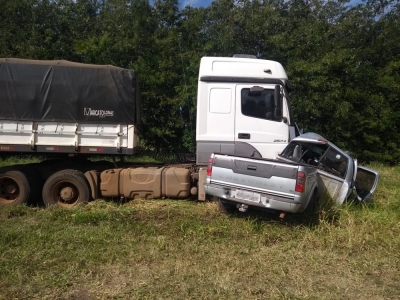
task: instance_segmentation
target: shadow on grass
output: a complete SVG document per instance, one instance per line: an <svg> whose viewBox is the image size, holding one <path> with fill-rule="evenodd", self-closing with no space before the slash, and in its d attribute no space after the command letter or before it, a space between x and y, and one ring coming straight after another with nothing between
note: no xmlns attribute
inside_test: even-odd
<svg viewBox="0 0 400 300"><path fill-rule="evenodd" d="M261 228L265 225L263 224L272 222L281 224L285 226L306 226L312 228L322 223L336 225L339 219L341 209L339 206L333 199L326 195L325 195L315 200L311 206L307 208L304 212L295 214L293 213L286 213L283 218L281 216L279 212L268 211L251 207L245 212L240 212L237 210L227 213L232 217L249 219L255 225L253 226Z"/></svg>

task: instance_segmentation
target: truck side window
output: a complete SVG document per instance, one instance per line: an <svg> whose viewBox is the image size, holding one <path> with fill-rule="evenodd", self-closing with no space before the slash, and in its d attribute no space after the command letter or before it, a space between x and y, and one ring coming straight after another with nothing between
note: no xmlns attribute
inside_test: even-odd
<svg viewBox="0 0 400 300"><path fill-rule="evenodd" d="M310 159L314 161L314 160L319 159L320 155L324 153L326 149L313 149L315 148L313 144L301 142L292 142L282 151L281 156L289 159L296 162L313 164L308 162Z"/></svg>
<svg viewBox="0 0 400 300"><path fill-rule="evenodd" d="M281 121L281 118L277 119L274 118L275 103L274 102L274 90L270 89L265 89L261 92L255 93L251 93L249 88L244 88L241 92L241 108L242 114L246 116L251 117L269 120L276 121Z"/></svg>
<svg viewBox="0 0 400 300"><path fill-rule="evenodd" d="M291 142L283 151L280 155L281 156L290 160L298 162L301 156L301 152L302 152L301 146L299 143Z"/></svg>
<svg viewBox="0 0 400 300"><path fill-rule="evenodd" d="M320 162L323 166L329 169L334 173L339 176L344 178L346 174L348 165L348 158L334 148L330 147L326 152L322 158Z"/></svg>
<svg viewBox="0 0 400 300"><path fill-rule="evenodd" d="M324 144L316 144L310 143L308 144L307 153L304 153L303 158L306 163L310 165L318 165L320 160L322 156L325 152L327 150L328 146Z"/></svg>
<svg viewBox="0 0 400 300"><path fill-rule="evenodd" d="M318 144L302 142L291 142L283 151L281 154L282 157L289 159L293 161L310 165L318 166L321 158L324 154L328 148L328 146L324 144Z"/></svg>

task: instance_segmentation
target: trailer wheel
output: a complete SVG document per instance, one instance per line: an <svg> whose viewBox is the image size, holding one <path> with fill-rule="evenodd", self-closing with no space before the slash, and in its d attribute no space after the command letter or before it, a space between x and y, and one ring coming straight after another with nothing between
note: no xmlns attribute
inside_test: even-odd
<svg viewBox="0 0 400 300"><path fill-rule="evenodd" d="M31 193L31 189L27 177L23 172L15 170L8 170L10 171L0 172L0 206L15 206L21 204L27 203Z"/></svg>
<svg viewBox="0 0 400 300"><path fill-rule="evenodd" d="M67 208L71 208L80 204L83 204L88 202L90 198L89 184L88 184L87 180L82 172L75 170L62 170L51 175L46 181L43 187L42 194L43 199L44 203L47 207L56 206L56 205Z"/></svg>

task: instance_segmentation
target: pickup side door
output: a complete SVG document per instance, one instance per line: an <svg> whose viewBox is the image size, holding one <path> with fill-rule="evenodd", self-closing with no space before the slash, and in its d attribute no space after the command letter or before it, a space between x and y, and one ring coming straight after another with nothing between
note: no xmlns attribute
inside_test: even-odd
<svg viewBox="0 0 400 300"><path fill-rule="evenodd" d="M346 180L347 177L350 177L351 168L349 168L350 159L345 154L329 144L325 143L305 143L300 146L299 161L308 164L318 166L318 191L321 196L327 194L338 203L342 204L351 191L351 185L352 180Z"/></svg>
<svg viewBox="0 0 400 300"><path fill-rule="evenodd" d="M330 146L319 161L319 165L321 169L317 171L320 175L320 179L319 186L323 188L331 198L335 200L338 204L342 204L344 202L351 191L352 186L351 186L353 174L348 174L353 169L349 167L350 159L339 150L331 146ZM346 178L351 178L347 181Z"/></svg>
<svg viewBox="0 0 400 300"><path fill-rule="evenodd" d="M276 85L258 83L259 91L253 92L254 84L239 84L236 86L235 123L235 155L260 158L276 158L279 153L286 147L289 141L289 128L288 119L289 121L288 107L285 98L281 99L275 99L275 91Z"/></svg>
<svg viewBox="0 0 400 300"><path fill-rule="evenodd" d="M357 198L359 201L366 202L370 201L376 189L379 179L379 172L373 170L362 166L357 166L357 173L355 183L355 189L357 194Z"/></svg>
<svg viewBox="0 0 400 300"><path fill-rule="evenodd" d="M342 204L346 198L348 194L350 187L345 181L344 179L331 173L327 172L323 170L319 169L318 172L319 176L318 177L318 184L319 190L322 195L326 193L339 204Z"/></svg>

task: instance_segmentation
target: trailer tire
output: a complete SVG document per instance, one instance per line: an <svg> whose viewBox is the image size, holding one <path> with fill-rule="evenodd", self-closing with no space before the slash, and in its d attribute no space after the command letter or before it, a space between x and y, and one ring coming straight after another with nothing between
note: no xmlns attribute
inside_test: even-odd
<svg viewBox="0 0 400 300"><path fill-rule="evenodd" d="M66 208L72 208L72 207L87 203L90 199L89 183L83 173L79 171L67 169L55 173L48 178L43 186L42 195L44 203L47 207L58 206Z"/></svg>
<svg viewBox="0 0 400 300"><path fill-rule="evenodd" d="M31 188L26 174L21 171L17 170L9 170L5 169L5 170L0 171L0 206L14 206L27 203L30 197L31 193Z"/></svg>

